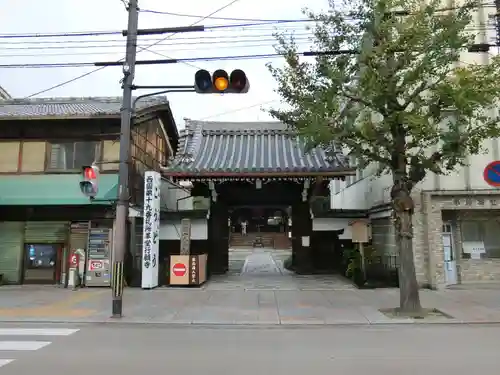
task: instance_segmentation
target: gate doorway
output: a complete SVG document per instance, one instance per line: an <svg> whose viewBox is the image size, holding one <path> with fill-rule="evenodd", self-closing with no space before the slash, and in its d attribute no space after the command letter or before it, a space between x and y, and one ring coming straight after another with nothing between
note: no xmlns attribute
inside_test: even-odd
<svg viewBox="0 0 500 375"><path fill-rule="evenodd" d="M286 263L291 261L292 253L290 215L291 207L287 206L234 206L229 209L229 244L228 273L234 275L271 275L278 276L292 272L286 270Z"/></svg>
<svg viewBox="0 0 500 375"><path fill-rule="evenodd" d="M301 277L312 276L314 269L314 245L312 241L313 231L313 215L309 199L314 196L330 197L329 186L331 180L340 179L356 174L355 168L349 165L347 158L333 144L326 148L308 148L306 140L285 124L280 122L253 122L236 123L210 122L186 120L185 130L179 144L183 146L169 167L161 173L174 181L189 181L192 186L190 190L191 196L209 198L209 207L207 217L207 247L209 272L211 276L230 277L226 273L230 272L229 250L238 240L238 234L242 237L251 235L250 259L246 256L243 264L262 270L256 264L267 259L268 268L276 271L272 264L281 262L275 256L277 250L274 245L267 250L266 245L276 241L276 236L291 244L291 257L292 269ZM287 225L287 220L269 220L272 214L257 214L257 210L276 209L281 207L291 207L291 213L287 212L292 224L291 230L281 229L277 236L277 228ZM244 225L230 217L230 212L244 207L252 210ZM275 232L272 241L267 234L263 239L263 233ZM239 242L248 243L246 237ZM283 254L283 263L287 255Z"/></svg>

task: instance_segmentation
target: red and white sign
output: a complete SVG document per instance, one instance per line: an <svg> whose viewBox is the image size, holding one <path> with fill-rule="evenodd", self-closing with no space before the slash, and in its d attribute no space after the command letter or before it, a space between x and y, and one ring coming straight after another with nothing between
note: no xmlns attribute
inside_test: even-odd
<svg viewBox="0 0 500 375"><path fill-rule="evenodd" d="M180 263L176 263L173 267L172 270L175 276L180 277L184 276L186 274L187 270L187 268L185 264Z"/></svg>
<svg viewBox="0 0 500 375"><path fill-rule="evenodd" d="M94 260L90 260L89 263L89 268L92 272L94 270L99 270L103 268L103 262L99 260L99 261Z"/></svg>
<svg viewBox="0 0 500 375"><path fill-rule="evenodd" d="M79 260L79 255L73 252L70 257L70 268L78 268Z"/></svg>

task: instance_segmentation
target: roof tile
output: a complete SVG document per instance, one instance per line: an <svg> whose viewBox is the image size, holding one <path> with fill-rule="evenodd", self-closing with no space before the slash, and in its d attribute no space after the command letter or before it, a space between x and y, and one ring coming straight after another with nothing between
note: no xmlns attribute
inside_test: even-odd
<svg viewBox="0 0 500 375"><path fill-rule="evenodd" d="M306 152L306 141L281 122L237 123L206 122L186 120L186 128L181 137L177 157L165 173L172 175L196 175L224 173L253 173L338 172L344 170L350 170L346 159L343 154L334 148L330 152L320 148L315 148Z"/></svg>
<svg viewBox="0 0 500 375"><path fill-rule="evenodd" d="M45 98L23 99L11 99L0 101L0 120L15 119L38 119L47 117L56 118L81 118L107 116L119 116L121 108L121 97L97 97L75 98ZM168 104L167 98L163 96L140 99L136 106L139 111L157 105Z"/></svg>

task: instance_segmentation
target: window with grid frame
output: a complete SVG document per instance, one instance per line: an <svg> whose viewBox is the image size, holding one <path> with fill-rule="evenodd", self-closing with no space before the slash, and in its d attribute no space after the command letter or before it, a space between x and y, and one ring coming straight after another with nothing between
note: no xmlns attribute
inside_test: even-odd
<svg viewBox="0 0 500 375"><path fill-rule="evenodd" d="M51 142L50 146L47 169L51 171L68 171L80 169L83 166L90 165L95 161L99 161L100 155L100 150L101 142L97 141L76 141L74 142L61 142L59 143Z"/></svg>
<svg viewBox="0 0 500 375"><path fill-rule="evenodd" d="M467 242L482 241L485 247L486 253L480 255L482 259L494 258L500 258L500 222L496 220L469 220L461 222L461 228L462 242ZM470 254L464 253L462 247L462 257L466 259L470 259Z"/></svg>

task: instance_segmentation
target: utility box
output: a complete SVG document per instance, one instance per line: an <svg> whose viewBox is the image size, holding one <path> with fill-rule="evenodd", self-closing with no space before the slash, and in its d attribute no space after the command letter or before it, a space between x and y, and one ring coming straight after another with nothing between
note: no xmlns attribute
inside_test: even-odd
<svg viewBox="0 0 500 375"><path fill-rule="evenodd" d="M208 254L202 254L200 255L171 255L170 258L169 284L178 286L183 285L189 286L192 285L201 285L207 280L207 262Z"/></svg>

